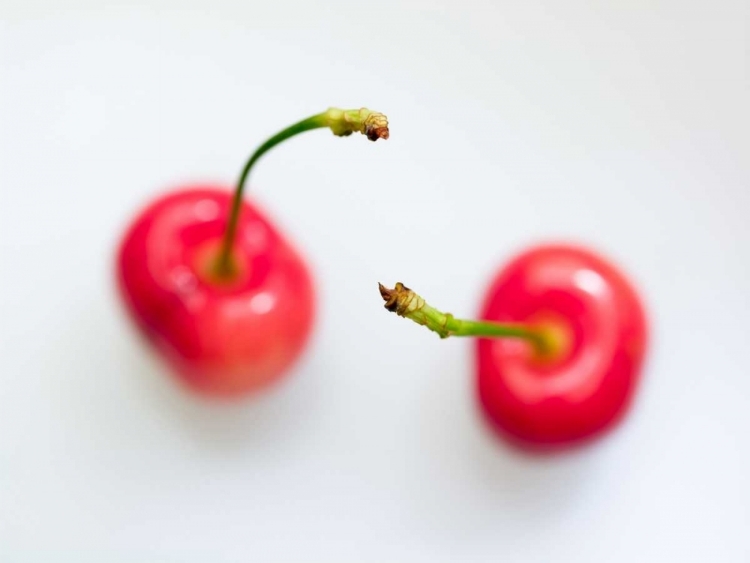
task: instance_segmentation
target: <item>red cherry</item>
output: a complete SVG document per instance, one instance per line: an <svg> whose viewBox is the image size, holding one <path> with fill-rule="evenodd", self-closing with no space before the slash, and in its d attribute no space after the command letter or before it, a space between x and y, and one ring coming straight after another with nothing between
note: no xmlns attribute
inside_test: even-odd
<svg viewBox="0 0 750 563"><path fill-rule="evenodd" d="M152 203L136 217L122 240L117 257L117 279L123 300L139 328L164 356L189 386L203 393L228 396L244 394L276 381L301 354L312 328L314 312L314 293L310 273L299 254L254 205L243 201L232 256L237 273L229 281L217 279L212 270L224 234L232 200L231 188L198 185L170 193Z"/></svg>
<svg viewBox="0 0 750 563"><path fill-rule="evenodd" d="M601 434L614 426L626 412L639 383L641 367L647 343L647 325L643 309L635 290L621 272L609 262L586 249L563 245L549 245L534 248L519 255L500 271L490 285L481 313L482 319L500 322L527 323L545 328L558 344L554 359L540 359L527 342L515 339L478 339L478 396L482 409L494 429L518 445L534 448L557 447L581 442Z"/></svg>
<svg viewBox="0 0 750 563"><path fill-rule="evenodd" d="M363 108L348 110L332 107L285 128L262 143L248 159L233 190L208 186L192 187L169 194L151 204L133 222L120 245L118 257L118 284L125 304L141 330L191 387L206 394L239 395L258 389L278 379L300 355L311 331L314 313L314 294L309 272L298 253L255 207L242 199L248 177L256 162L270 150L291 137L314 129L329 128L335 136L346 137L358 131L372 141L390 138L386 115Z"/></svg>

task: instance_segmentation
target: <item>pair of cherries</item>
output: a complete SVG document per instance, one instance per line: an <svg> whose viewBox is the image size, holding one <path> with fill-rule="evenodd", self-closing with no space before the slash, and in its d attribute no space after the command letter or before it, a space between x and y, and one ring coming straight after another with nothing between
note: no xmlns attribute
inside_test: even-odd
<svg viewBox="0 0 750 563"><path fill-rule="evenodd" d="M286 128L261 145L247 162L234 191L223 186L197 185L177 189L149 204L130 224L117 251L117 282L126 308L141 331L189 387L204 395L238 397L257 391L286 374L304 349L312 328L315 311L315 294L309 268L296 249L258 208L243 199L243 189L253 164L267 151L292 136L317 128L330 128L338 137L360 132L372 140L389 138L388 123L384 115L366 109L344 110L332 108ZM493 428L519 445L530 447L555 447L576 444L610 429L626 411L636 389L646 345L647 331L642 305L628 280L609 262L585 248L562 245L537 246L515 257L492 280L482 305L480 321L459 320L426 304L423 299L400 283L392 290L380 286L387 308L424 325L442 336L475 336L478 401Z"/></svg>

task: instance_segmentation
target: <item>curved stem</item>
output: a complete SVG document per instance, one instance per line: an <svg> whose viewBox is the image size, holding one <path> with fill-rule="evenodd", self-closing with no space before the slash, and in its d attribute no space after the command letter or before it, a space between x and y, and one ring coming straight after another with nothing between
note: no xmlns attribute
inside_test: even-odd
<svg viewBox="0 0 750 563"><path fill-rule="evenodd" d="M251 156L245 165L241 173L234 193L229 217L216 265L216 273L225 276L231 275L233 271L230 256L236 233L245 184L252 168L259 158L273 147L297 134L326 126L324 119L325 114L319 114L303 120L281 131L264 142Z"/></svg>
<svg viewBox="0 0 750 563"><path fill-rule="evenodd" d="M499 323L491 321L481 321L458 319L454 318L452 314L442 312L427 304L423 298L407 287L399 281L393 289L389 289L379 283L380 293L385 302L386 309L426 327L443 338L451 336L486 337L503 337L518 338L528 341L540 356L546 356L554 352L555 345L545 331L534 326L518 323Z"/></svg>
<svg viewBox="0 0 750 563"><path fill-rule="evenodd" d="M386 140L389 136L387 119L384 115L364 108L356 110L343 110L336 108L330 108L325 112L311 116L288 127L271 137L256 149L245 165L241 173L234 193L227 225L215 266L215 272L218 277L230 277L235 273L231 258L231 253L236 234L245 184L253 167L263 154L284 141L303 132L328 127L336 136L347 136L355 132L363 133L372 141L382 138Z"/></svg>

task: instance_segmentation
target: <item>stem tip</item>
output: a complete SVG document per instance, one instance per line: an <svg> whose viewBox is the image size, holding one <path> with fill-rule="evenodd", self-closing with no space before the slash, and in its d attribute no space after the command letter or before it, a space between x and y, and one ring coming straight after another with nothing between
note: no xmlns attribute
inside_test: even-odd
<svg viewBox="0 0 750 563"><path fill-rule="evenodd" d="M413 313L417 312L425 306L424 300L401 282L397 282L393 289L389 289L379 282L379 289L381 296L385 302L385 307L388 311L393 312L400 316L409 317Z"/></svg>
<svg viewBox="0 0 750 563"><path fill-rule="evenodd" d="M385 302L384 306L388 311L392 312L396 312L398 308L398 294L399 286L404 286L399 282L394 289L389 289L381 283L378 284L381 296Z"/></svg>
<svg viewBox="0 0 750 563"><path fill-rule="evenodd" d="M348 136L355 132L363 133L370 141L376 141L379 139L389 139L388 119L384 114L364 108L349 110L344 110L337 108L330 108L323 116L333 133L338 136Z"/></svg>

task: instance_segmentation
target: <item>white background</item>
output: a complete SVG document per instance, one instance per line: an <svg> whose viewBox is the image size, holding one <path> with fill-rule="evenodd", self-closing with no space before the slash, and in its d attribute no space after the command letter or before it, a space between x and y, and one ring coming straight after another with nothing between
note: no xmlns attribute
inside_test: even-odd
<svg viewBox="0 0 750 563"><path fill-rule="evenodd" d="M508 561L737 562L750 560L750 334L749 5L747 1L495 2L144 1L113 3L2 0L0 9L0 558L3 562L248 561ZM205 402L184 392L142 347L119 307L112 285L113 248L130 216L148 199L182 181L211 178L230 184L253 147L280 128L329 106L371 107L389 114L392 139L372 144L360 137L340 140L325 132L308 133L263 159L250 192L301 247L316 271L321 312L308 353L282 386L256 399L228 406ZM644 292L654 332L642 389L624 426L590 448L547 460L520 455L488 432L474 405L470 341L445 341L384 311L375 283L403 280L441 307L462 315L474 315L489 278L512 253L537 240L562 238L588 243L619 263Z"/></svg>

